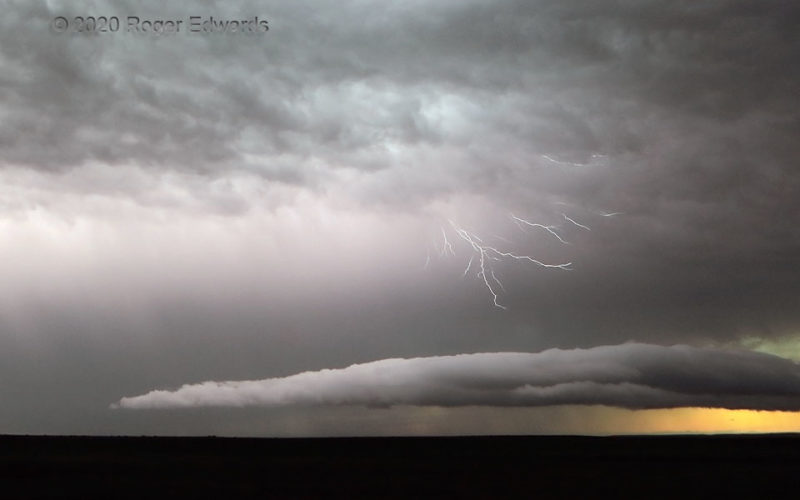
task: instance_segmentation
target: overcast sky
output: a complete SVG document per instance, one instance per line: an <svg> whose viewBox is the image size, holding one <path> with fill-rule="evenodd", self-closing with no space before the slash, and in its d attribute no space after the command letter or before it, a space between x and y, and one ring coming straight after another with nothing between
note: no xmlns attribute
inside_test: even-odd
<svg viewBox="0 0 800 500"><path fill-rule="evenodd" d="M653 409L696 407L785 411L800 409L800 145L800 5L783 1L442 1L88 2L0 0L0 433L301 435L649 431L635 419ZM218 21L266 19L266 33L191 33L190 16ZM118 16L121 28L115 33L58 33L55 18ZM128 33L128 15L145 20L182 20L181 31L170 34ZM678 418L677 430L701 428ZM800 430L800 417L793 413L788 425Z"/></svg>

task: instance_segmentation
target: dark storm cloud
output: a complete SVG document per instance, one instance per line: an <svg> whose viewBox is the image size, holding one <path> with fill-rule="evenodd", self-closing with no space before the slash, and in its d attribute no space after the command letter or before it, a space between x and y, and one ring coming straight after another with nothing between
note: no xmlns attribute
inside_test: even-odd
<svg viewBox="0 0 800 500"><path fill-rule="evenodd" d="M59 36L46 30L53 15L83 15L72 6L14 1L4 11L0 40L2 111L0 138L3 165L21 165L45 172L66 170L91 161L120 177L103 182L90 175L56 177L47 193L55 207L59 190L134 198L145 204L194 204L211 213L240 214L264 195L258 190L217 203L201 174L224 178L239 169L324 192L338 189L362 202L404 207L471 192L517 214L543 214L542 223L563 222L561 211L596 229L566 253L582 274L564 279L558 305L584 311L575 320L598 325L597 302L613 295L637 305L629 314L644 316L635 327L676 317L669 303L707 304L715 319L701 312L685 325L671 325L665 330L728 330L724 320L734 309L752 329L779 321L784 332L796 324L799 234L790 218L800 197L800 181L794 171L798 156L798 42L792 22L799 7L787 2L554 2L446 2L373 6L368 2L246 3L235 8L224 2L166 6L159 2L95 6L108 14L162 17L263 15L270 19L271 31L262 37L177 36ZM199 172L201 176L134 181L117 164L150 168L148 175L159 178L168 170ZM153 193L153 186L178 186L199 200L165 202ZM625 212L611 224L596 214L604 210ZM600 282L609 289L602 297L592 296L589 284ZM648 286L659 290L658 296L640 293ZM8 208L20 202L0 200Z"/></svg>
<svg viewBox="0 0 800 500"><path fill-rule="evenodd" d="M231 380L272 377L387 358L586 347L634 341L656 344L739 345L740 337L778 353L794 348L800 327L800 235L794 219L800 194L800 135L798 6L790 2L527 1L347 2L93 2L92 13L63 2L4 1L0 39L0 396L18 404L0 411L0 425L27 433L60 428L58 422L92 422L120 394L137 394L189 380ZM91 13L186 19L189 15L269 18L270 31L263 36L61 36L47 30L53 16ZM441 231L448 218L505 250L574 265L570 272L496 262L504 310L495 308L481 278L462 275L471 251L450 232L456 256L441 257ZM569 246L531 227L523 233L508 213L558 227ZM126 412L109 412L106 429L123 433L134 427L109 423ZM592 229L587 231L565 221L563 213Z"/></svg>
<svg viewBox="0 0 800 500"><path fill-rule="evenodd" d="M208 382L185 386L173 391L158 390L139 396L122 398L114 407L131 409L212 406L354 405L385 407L395 405L440 406L507 406L604 405L635 409L690 407L773 410L800 410L800 364L775 356L743 351L728 351L680 346L665 347L642 344L625 344L580 350L550 350L535 354L521 353L488 353L426 358L384 360L338 369L303 373L283 378L253 381Z"/></svg>
<svg viewBox="0 0 800 500"><path fill-rule="evenodd" d="M632 262L659 251L661 264L699 276L695 265L718 267L712 274L741 275L740 288L771 275L790 284L797 276L775 271L791 267L800 239L789 217L800 197L800 180L793 170L800 154L798 105L800 48L791 20L799 8L785 2L705 2L701 4L649 2L439 2L434 6L407 4L377 8L368 2L247 4L236 9L213 1L197 7L151 4L110 8L111 13L179 17L198 14L225 16L261 12L271 21L271 32L259 37L172 36L159 38L118 35L100 37L60 36L44 31L51 16L76 12L15 1L2 21L3 117L0 135L4 163L57 171L90 162L152 166L156 176L170 169L195 171L219 177L244 168L265 178L324 191L339 190L372 208L374 204L407 207L467 193L488 197L504 209L523 214L537 213L560 220L562 210L590 223L601 210L625 212L627 219L605 233L623 259ZM127 190L141 202L152 203L147 187ZM732 272L746 259L753 267L741 274ZM201 200L209 194L200 188L190 192Z"/></svg>
<svg viewBox="0 0 800 500"><path fill-rule="evenodd" d="M508 190L522 179L532 181L531 166L548 166L541 154L583 163L592 153L608 154L613 164L636 165L658 153L660 180L692 171L693 181L675 180L681 190L723 189L717 169L738 158L733 168L746 178L759 178L750 159L738 154L755 149L772 164L757 168L786 173L784 162L798 153L790 138L796 130L797 71L794 61L798 48L789 19L797 9L783 2L761 2L757 8L740 2L707 2L700 6L657 2L439 2L434 6L405 5L374 7L367 2L250 4L235 9L223 3L168 8L159 3L111 8L112 13L179 17L194 14L229 16L256 10L271 19L273 29L263 37L172 36L159 38L122 35L97 37L59 36L43 32L52 16L79 12L14 1L3 19L2 50L4 109L2 140L5 161L58 170L93 160L215 171L248 167L285 181L311 182L303 163L316 159L326 168L350 167L369 172L393 167L424 186L426 174L442 156L423 156L417 149L467 148L458 165L449 165L436 192L464 189ZM569 195L593 197L579 186ZM527 194L547 191L540 183ZM376 197L392 196L386 188ZM296 168L280 168L287 161Z"/></svg>

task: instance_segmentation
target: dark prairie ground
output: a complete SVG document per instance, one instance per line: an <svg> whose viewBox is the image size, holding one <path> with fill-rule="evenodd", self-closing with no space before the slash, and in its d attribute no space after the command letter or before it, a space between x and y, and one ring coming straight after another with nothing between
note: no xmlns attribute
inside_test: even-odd
<svg viewBox="0 0 800 500"><path fill-rule="evenodd" d="M504 498L592 498L606 496L629 498L722 498L727 497L800 498L800 435L762 436L577 437L493 437L260 439L119 437L56 437L0 436L0 498L142 498L177 497L228 498L244 496L262 498Z"/></svg>

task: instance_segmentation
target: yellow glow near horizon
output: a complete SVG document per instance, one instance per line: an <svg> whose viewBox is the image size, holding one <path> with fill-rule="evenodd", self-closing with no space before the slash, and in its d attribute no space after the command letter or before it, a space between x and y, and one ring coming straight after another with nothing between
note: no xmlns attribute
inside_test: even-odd
<svg viewBox="0 0 800 500"><path fill-rule="evenodd" d="M597 409L602 415L596 420L597 428L594 432L606 434L694 433L755 433L800 432L800 412L740 410L697 408L684 408L634 411L610 408Z"/></svg>
<svg viewBox="0 0 800 500"><path fill-rule="evenodd" d="M420 435L524 434L587 435L678 434L749 433L779 433L800 432L800 412L713 409L707 408L685 408L642 410L632 410L602 406L583 406L576 405L526 408L461 407L457 408L425 407L399 407L388 410L389 414L371 414L372 417L384 422L388 417L393 423L392 430L404 429L403 434Z"/></svg>

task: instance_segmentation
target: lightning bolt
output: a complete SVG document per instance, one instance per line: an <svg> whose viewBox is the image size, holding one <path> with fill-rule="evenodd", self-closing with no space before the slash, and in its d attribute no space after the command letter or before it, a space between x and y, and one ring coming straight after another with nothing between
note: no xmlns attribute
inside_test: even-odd
<svg viewBox="0 0 800 500"><path fill-rule="evenodd" d="M588 163L581 163L558 160L548 155L541 155L541 157L550 162L559 165L563 166L578 167L583 167L592 166L597 164L596 160L606 158L605 155L596 154L592 154Z"/></svg>
<svg viewBox="0 0 800 500"><path fill-rule="evenodd" d="M577 222L565 214L561 213L565 219L578 227L585 229L590 231L590 228L584 225Z"/></svg>
<svg viewBox="0 0 800 500"><path fill-rule="evenodd" d="M432 247L441 257L456 256L456 249L451 241L455 243L457 248L462 248L466 244L470 250L470 256L461 276L465 277L473 271L480 278L491 296L492 304L499 309L507 309L500 301L500 292L506 292L504 285L494 268L494 263L505 261L523 261L540 267L565 270L571 270L571 262L560 264L548 264L528 255L503 250L483 240L476 234L456 224L453 220L447 219L450 228L445 225L441 227L442 240L441 247L435 242ZM529 232L529 228L545 231L562 244L571 245L560 234L568 230L566 223L587 231L591 231L590 227L576 220L565 213L560 214L566 222L556 225L533 222L509 213L511 220L524 232ZM541 154L542 159L559 166L568 167L608 167L608 156L594 153L583 162L563 161L552 156ZM505 243L512 246L513 242L497 234L490 234L486 240L501 246ZM604 217L611 217L622 214L622 212L598 212L590 209L590 212ZM574 206L559 200L554 203L568 207ZM451 229L456 237L447 238ZM426 268L430 260L430 254L426 262Z"/></svg>
<svg viewBox="0 0 800 500"><path fill-rule="evenodd" d="M494 281L499 285L503 292L507 291L505 289L505 288L502 283L496 276L494 273L493 269L490 269L490 273Z"/></svg>
<svg viewBox="0 0 800 500"><path fill-rule="evenodd" d="M463 276L466 276L470 270L473 262L474 260L474 254L470 256L470 259L463 273Z"/></svg>
<svg viewBox="0 0 800 500"><path fill-rule="evenodd" d="M560 264L548 264L528 255L505 251L484 241L475 233L461 227L453 221L448 219L449 224L456 237L453 241L459 246L466 244L472 252L461 276L465 277L477 267L476 274L489 292L494 306L504 310L508 308L500 303L500 292L506 292L504 285L493 267L494 263L509 260L524 261L541 267L565 270L570 270L571 262ZM543 230L562 244L570 245L561 235L564 225L551 225L533 222L509 213L511 220L524 232L528 232L528 228ZM542 154L541 158L551 163L566 167L579 167L608 166L607 155L593 154L583 163L560 160L551 156ZM435 243L433 249L438 250L441 257L456 255L456 251L448 236L448 232L443 225L441 229L442 237L441 251ZM590 227L579 222L562 212L563 219L568 223L587 231L591 231ZM493 233L487 238L491 241L512 244L510 240ZM592 212L604 217L611 217L622 214L622 212ZM555 202L560 205L572 206L564 202ZM429 254L426 267L430 259Z"/></svg>
<svg viewBox="0 0 800 500"><path fill-rule="evenodd" d="M477 256L479 270L478 275L492 296L493 306L504 310L508 308L498 302L499 298L496 287L505 293L505 287L496 275L492 266L492 262L508 259L530 262L541 267L570 270L570 262L562 264L547 264L528 255L521 255L511 252L507 252L486 244L475 234L466 230L449 220L455 234L469 246L473 252L464 272L464 277L470 270ZM519 219L519 221L533 225L535 224ZM535 226L547 229L547 226L537 225Z"/></svg>
<svg viewBox="0 0 800 500"><path fill-rule="evenodd" d="M548 225L543 225L538 223L534 223L524 219L517 217L510 213L510 217L516 222L520 229L524 230L522 224L524 224L532 227L544 229L556 238L563 244L569 244L567 241L563 240L561 236L555 231L556 226Z"/></svg>
<svg viewBox="0 0 800 500"><path fill-rule="evenodd" d="M507 309L506 307L498 303L498 295L492 286L491 282L488 280L486 272L488 251L481 243L480 239L459 227L454 222L449 221L457 235L469 244L473 250L478 254L480 270L478 276L482 278L493 299L493 305L501 309Z"/></svg>
<svg viewBox="0 0 800 500"><path fill-rule="evenodd" d="M447 235L444 228L442 226L441 230L443 238L443 244L441 252L441 256L445 256L449 253L455 257L455 253L453 248L447 237Z"/></svg>

